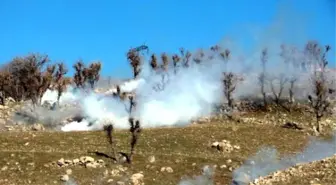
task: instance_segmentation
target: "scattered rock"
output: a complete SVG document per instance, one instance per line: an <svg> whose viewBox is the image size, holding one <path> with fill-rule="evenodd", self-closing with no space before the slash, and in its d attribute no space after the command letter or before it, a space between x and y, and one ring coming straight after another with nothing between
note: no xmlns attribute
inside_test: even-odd
<svg viewBox="0 0 336 185"><path fill-rule="evenodd" d="M93 157L87 156L84 156L80 157L80 162L85 163L91 163L95 161Z"/></svg>
<svg viewBox="0 0 336 185"><path fill-rule="evenodd" d="M58 160L57 163L59 166L64 166L65 165L65 161L64 158L62 158Z"/></svg>
<svg viewBox="0 0 336 185"><path fill-rule="evenodd" d="M83 156L79 158L81 159L75 158L77 159L69 160L70 159L65 160L64 158L59 159L57 162L53 162L52 165L56 165L60 167L64 167L72 165L81 165L86 167L87 168L96 168L105 166L105 162L101 159L99 159L95 161L95 159L89 156Z"/></svg>
<svg viewBox="0 0 336 185"><path fill-rule="evenodd" d="M220 141L222 142L217 142L219 141L212 143L211 147L214 148L215 148L220 151L226 152L227 153L231 153L235 148L235 150L239 150L241 148L237 145L231 145L230 141L224 140Z"/></svg>
<svg viewBox="0 0 336 185"><path fill-rule="evenodd" d="M173 173L173 169L170 167L163 167L159 170L162 172Z"/></svg>
<svg viewBox="0 0 336 185"><path fill-rule="evenodd" d="M221 165L220 168L221 169L227 168L228 167L224 164L225 165Z"/></svg>
<svg viewBox="0 0 336 185"><path fill-rule="evenodd" d="M148 159L149 164L150 163L154 163L155 161L155 156L149 156Z"/></svg>
<svg viewBox="0 0 336 185"><path fill-rule="evenodd" d="M76 165L80 163L80 160L78 159L73 159L73 164Z"/></svg>
<svg viewBox="0 0 336 185"><path fill-rule="evenodd" d="M8 166L3 166L1 169L1 171L6 171L8 168Z"/></svg>
<svg viewBox="0 0 336 185"><path fill-rule="evenodd" d="M30 128L34 131L41 131L45 130L44 126L41 124L37 124L39 123L35 124Z"/></svg>
<svg viewBox="0 0 336 185"><path fill-rule="evenodd" d="M144 175L141 173L135 173L137 174L133 174L130 179L132 184L133 185L142 185L144 184L143 179L144 179Z"/></svg>
<svg viewBox="0 0 336 185"><path fill-rule="evenodd" d="M3 110L8 109L8 106L0 105L0 110Z"/></svg>
<svg viewBox="0 0 336 185"><path fill-rule="evenodd" d="M111 183L115 180L111 179L108 179L107 182L109 183Z"/></svg>
<svg viewBox="0 0 336 185"><path fill-rule="evenodd" d="M97 168L97 163L92 163L88 162L90 163L85 163L85 167L88 168Z"/></svg>
<svg viewBox="0 0 336 185"><path fill-rule="evenodd" d="M111 175L114 176L119 176L120 171L118 169L114 169L111 171Z"/></svg>
<svg viewBox="0 0 336 185"><path fill-rule="evenodd" d="M66 172L67 175L71 175L72 174L72 170L71 169L67 169Z"/></svg>
<svg viewBox="0 0 336 185"><path fill-rule="evenodd" d="M60 179L61 181L65 182L69 181L69 176L67 175L62 175Z"/></svg>

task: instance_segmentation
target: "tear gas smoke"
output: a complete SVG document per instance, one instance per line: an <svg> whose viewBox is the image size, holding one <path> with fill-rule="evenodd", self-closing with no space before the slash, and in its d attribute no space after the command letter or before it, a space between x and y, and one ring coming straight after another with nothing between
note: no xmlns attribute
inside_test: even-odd
<svg viewBox="0 0 336 185"><path fill-rule="evenodd" d="M300 163L307 163L323 159L332 155L336 154L336 132L331 141L322 141L315 138L311 138L310 142L306 148L302 152L292 156L287 156L280 159L276 149L271 147L267 148L263 148L254 155L247 160L245 162L242 166L234 170L233 175L233 181L232 185L246 185L258 178L262 176L266 176L270 174L279 170L283 170Z"/></svg>
<svg viewBox="0 0 336 185"><path fill-rule="evenodd" d="M207 55L204 56L204 60L199 64L190 62L190 67L186 68L180 67L175 75L173 68L164 73L153 73L149 68L148 64L144 63L142 67L143 69L139 79L127 82L120 87L122 92L135 91L137 106L132 115L141 120L142 127L158 127L167 126L186 125L193 119L208 115L213 112L214 105L223 102L223 71L228 70L244 77L244 81L238 84L236 89L233 95L235 99L245 96L260 96L260 87L258 84L258 77L261 51L257 51L259 58L256 54L249 57L250 63L250 69L246 70L247 63L242 63L241 58L234 55L235 51L230 51L233 53L227 64L218 56L208 60ZM72 122L66 125L62 129L63 131L90 130L101 129L105 123L113 123L116 128L129 128L128 121L129 113L126 109L128 103L113 98L112 96L99 94L92 92L86 94L71 88L63 94L60 100L60 104L65 104L73 101L79 103L81 111L86 118L80 123L76 122ZM279 49L269 53L269 65L267 71L275 77L285 74L297 79L296 84L295 95L298 99L307 95L311 90L309 78L307 78L308 73L304 74L295 68L284 65L283 58L279 57L280 47ZM52 91L47 91L44 95L42 101L56 102L57 93ZM153 86L158 86L159 83L160 90L154 90ZM271 92L270 87L266 85L266 91ZM275 85L276 92L281 86ZM289 92L283 92L283 96L287 96ZM117 91L114 89L110 89L109 93ZM221 48L226 48L224 43ZM206 51L209 55L212 51ZM297 54L294 54L293 61ZM273 83L277 84L276 79Z"/></svg>
<svg viewBox="0 0 336 185"><path fill-rule="evenodd" d="M177 184L180 185L213 185L214 183L213 181L214 169L208 166L205 166L202 171L202 174L193 178L187 178L182 180Z"/></svg>
<svg viewBox="0 0 336 185"><path fill-rule="evenodd" d="M233 53L227 64L218 56L212 59L207 59L207 55L200 64L193 63L187 68L179 67L176 75L172 68L163 74L154 73L149 69L149 65L145 63L142 67L143 69L139 79L127 82L120 87L122 92L135 91L137 106L132 115L141 120L142 127L158 127L167 126L186 125L193 119L208 115L213 112L214 105L223 102L223 71L228 70L236 74L240 74L244 77L244 81L238 84L236 89L233 95L235 99L245 96L260 96L260 87L258 84L258 77L261 51L257 51L260 57L250 57L250 69L246 71L246 64L242 63L239 57L234 56L234 51L230 51ZM129 113L126 109L128 103L116 99L111 96L90 92L86 94L79 91L75 91L71 88L60 98L60 104L65 104L72 101L78 103L83 114L86 118L81 123L73 122L66 125L62 129L63 131L90 130L101 129L105 123L113 123L116 128L129 128L128 121ZM305 75L292 67L285 66L282 58L274 51L269 58L271 65L267 68L268 72L274 76L285 74L297 79L294 91L296 98L305 97L311 90L309 78ZM47 101L55 102L57 93L52 91L47 91L43 97L43 101ZM160 90L154 90L153 86L158 86L159 83ZM266 91L271 92L270 87L266 85ZM283 96L287 96L289 92L283 92ZM110 89L109 93L117 91L114 89ZM275 85L276 92L280 86ZM207 51L204 53L209 53L212 51ZM273 83L277 84L276 79ZM226 48L224 44L222 47Z"/></svg>
<svg viewBox="0 0 336 185"><path fill-rule="evenodd" d="M302 20L297 11L289 12L286 5L286 9L280 9L274 23L262 28L261 33L253 33L250 40L241 43L235 42L241 37L227 39L217 44L220 48L220 52L229 49L231 54L226 65L222 57L209 49L205 49L200 64L196 64L193 60L195 57L199 57L195 51L189 60L190 68L185 68L179 65L175 75L173 66L168 66L168 71L160 74L152 72L146 59L143 59L142 71L138 80L132 80L121 85L121 91L135 91L137 104L136 109L131 114L141 120L141 127L158 127L165 126L186 125L192 120L212 113L214 104L223 103L223 85L222 80L224 71L229 71L244 76L244 81L238 84L236 89L233 95L235 99L248 96L256 97L261 96L260 89L258 82L258 75L261 71L260 56L263 49L268 47L268 51L267 73L274 77L275 90L279 92L279 81L275 78L280 75L285 75L288 77L297 79L295 83L294 96L298 99L302 98L306 100L306 95L311 92L311 88L308 73L303 74L298 68L292 66L299 66L308 58L303 51L304 46L309 39L305 37L303 30L305 26L301 24L307 20ZM127 102L122 102L107 96L99 95L93 92L86 94L69 90L61 98L61 104L70 101L76 101L80 104L80 109L86 118L81 122L72 122L62 127L62 131L91 130L102 128L104 123L113 123L116 128L128 128L128 120L129 112L124 108L127 107ZM55 92L47 91L44 96L44 100L55 101ZM246 50L242 49L248 41L252 49ZM153 86L158 86L157 83L161 87L159 91L154 91ZM288 50L282 51L280 47L283 44ZM285 64L284 57L290 61L290 65ZM266 92L271 92L269 85L266 85ZM284 90L283 96L288 96L288 90ZM243 38L247 38L250 34L243 33ZM108 93L115 92L117 89L110 89ZM286 84L284 89L288 88L289 84ZM215 56L211 60L209 56ZM283 52L283 57L279 55Z"/></svg>

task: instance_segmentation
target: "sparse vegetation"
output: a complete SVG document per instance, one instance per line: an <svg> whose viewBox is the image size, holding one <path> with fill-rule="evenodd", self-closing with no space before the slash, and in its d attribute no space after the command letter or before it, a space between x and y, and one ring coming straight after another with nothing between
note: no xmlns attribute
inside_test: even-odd
<svg viewBox="0 0 336 185"><path fill-rule="evenodd" d="M296 88L299 88L300 76L293 74L287 75L284 71L276 73L268 71L267 64L271 65L272 60L269 56L269 49L266 48L260 52L261 72L255 76L248 76L248 78L254 77L258 91L257 95L261 95L262 106L256 106L253 112L243 106L245 100L235 94L240 86L239 82L248 82L252 79L242 78L239 72L231 70L229 66L233 61L231 57L236 54L227 49L223 50L219 45L212 46L208 51L201 49L194 54L181 47L180 53L171 55L167 53L151 54L148 63L138 50L132 49L128 51L127 58L132 70L133 79L138 79L144 65L149 65L154 79L159 81L153 86L154 93L159 93L167 89L169 84L177 80L183 69L192 70L194 66L206 66L209 60L218 60L225 63L220 81L222 86L221 96L227 100L227 104L232 110L236 107L241 111L234 115L235 119L227 120L217 114L213 117L209 118L210 122L217 122L212 125L198 126L187 128L178 128L173 129L148 131L142 128L142 120L137 119L135 112L138 101L136 94L129 92L123 92L118 84L112 97L124 103L128 117L130 141L127 140L126 134L115 129L113 121L107 122L104 129L111 151L111 155L103 148L108 148L101 140L101 132L89 133L88 137L95 140L83 148L88 149L98 148L95 153L111 159L120 164L124 162L132 165L132 169L153 169L143 160L152 153L147 150L152 149L154 154L160 157L161 162L166 160L163 164L173 166L174 170L182 165L188 166L190 162L197 162L197 166L209 162L217 163L227 160L228 154L217 155L210 150L203 149L208 145L205 137L220 137L217 139L229 138L240 144L245 151L238 154L233 153L231 157L234 162L228 169L233 169L251 152L255 152L255 148L262 145L252 139L258 137L262 138L262 144L272 144L278 146L282 152L290 153L303 148L305 141L305 135L301 132L309 130L289 120L295 120L299 122L309 122L311 115L306 115L307 104L313 110L316 121L316 130L322 134L322 118L328 114L328 110L332 107L330 97L335 91L331 86L331 80L326 73L328 63L326 55L330 49L328 45L322 51L317 43L309 42L303 50L306 57L304 61L300 61L300 66L308 67L316 64L319 68L315 67L311 77L312 87L312 93L308 95L309 104L302 100L302 104L296 103L295 98L301 101L302 97L296 96ZM97 61L87 65L81 60L77 61L73 66L74 74L72 78L66 76L68 71L64 63L52 63L48 56L32 54L24 57L17 57L1 68L0 75L0 104L5 105L7 99L11 97L16 101L30 101L36 106L40 104L43 95L48 89L57 91L57 100L59 105L61 96L65 92L68 85L73 85L80 91L88 89L94 90L101 77L102 63ZM293 65L295 69L299 70L298 61L290 55L294 54L283 47L280 55L283 59L286 66ZM279 141L277 137L284 137L289 140L299 135L297 144L283 146L283 141ZM215 175L215 182L231 178L227 169L224 175ZM247 97L250 108L259 103L260 99ZM0 140L15 149L18 147L1 135ZM195 170L190 167L183 167L178 173L190 173ZM85 137L80 132L74 140L78 146L82 145L79 138ZM237 138L237 129L241 135L246 133L246 139ZM259 117L273 123L271 124L260 123ZM66 148L67 155L72 156L77 154ZM54 146L55 142L48 144L61 151L62 146ZM236 122L251 123L254 125L236 125ZM84 149L78 147L75 152L85 153ZM279 127L273 125L282 124L287 123L286 127ZM41 134L36 137L48 137L48 135ZM174 182L178 180L176 176L171 176ZM149 175L147 182L154 178ZM4 157L8 158L7 154L0 153ZM300 133L296 132L293 127L301 131ZM159 173L160 178L165 176ZM288 99L285 98L288 91ZM164 184L162 181L156 184ZM160 142L155 141L158 137ZM232 129L228 132L222 131ZM47 150L41 146L43 151ZM57 152L52 155L57 156Z"/></svg>
<svg viewBox="0 0 336 185"><path fill-rule="evenodd" d="M306 47L306 51L310 54L309 55L313 57L314 71L312 78L313 91L313 95L308 95L308 98L311 106L314 110L315 115L317 124L316 127L317 132L322 132L322 126L320 122L321 118L327 113L328 109L330 106L330 92L329 83L326 75L326 71L325 71L328 64L326 57L327 54L330 49L330 46L325 46L325 50L323 51L317 43L313 42L309 42Z"/></svg>

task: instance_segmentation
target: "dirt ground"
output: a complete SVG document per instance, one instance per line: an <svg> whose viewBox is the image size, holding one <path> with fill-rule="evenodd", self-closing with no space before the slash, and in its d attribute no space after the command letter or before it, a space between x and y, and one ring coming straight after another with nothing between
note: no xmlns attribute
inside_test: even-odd
<svg viewBox="0 0 336 185"><path fill-rule="evenodd" d="M232 170L240 166L244 160L255 153L264 146L273 146L283 155L294 154L301 151L307 144L309 131L283 128L278 124L261 124L230 121L218 121L206 124L199 124L181 128L167 128L143 129L137 146L133 165L125 164L121 167L110 159L95 155L93 151L111 154L110 146L103 131L87 132L71 132L67 133L46 131L36 132L31 131L25 132L20 131L0 132L0 184L32 184L36 185L43 184L65 184L59 179L71 168L70 180L80 184L121 184L127 181L132 174L143 173L145 185L160 185L177 184L182 177L199 175L204 165L217 165L215 172L215 184L230 184L232 179ZM62 158L72 160L83 156L90 156L96 159L102 159L106 163L102 167L92 168L79 165L72 165L60 167L54 163ZM128 131L116 131L115 136L117 140L118 151L128 152L130 137ZM225 140L224 139L239 147L231 152L220 151L210 146L213 142ZM336 184L336 179L335 173L329 177L321 178L319 172L319 184ZM309 182L317 176L312 175L301 179L295 178L287 184L295 184L300 185L304 182ZM162 167L170 167L172 171L162 171ZM324 166L315 168L321 171L325 170ZM155 162L147 160L150 157L155 158Z"/></svg>

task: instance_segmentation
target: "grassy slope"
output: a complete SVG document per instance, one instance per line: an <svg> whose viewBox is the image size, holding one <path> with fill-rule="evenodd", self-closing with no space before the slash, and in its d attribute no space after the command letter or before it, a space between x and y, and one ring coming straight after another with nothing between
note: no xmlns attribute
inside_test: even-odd
<svg viewBox="0 0 336 185"><path fill-rule="evenodd" d="M261 147L267 145L273 145L279 150L281 154L290 154L298 151L303 148L307 141L307 134L304 132L282 128L278 126L226 123L214 123L210 124L198 125L182 128L147 129L143 131L138 145L134 163L127 171L131 174L143 171L145 178L145 184L149 185L153 184L158 185L175 184L185 175L191 176L199 174L202 167L207 164L219 165L226 164L226 159L232 159L232 164L227 165L235 167L239 166L241 162L249 156L253 154ZM77 166L61 168L55 167L45 167L44 164L63 158L73 159L85 155L89 155L87 151L92 151L97 150L103 152L109 153L109 148L103 132L84 132L68 133L46 132L2 132L0 136L0 167L8 166L8 169L0 173L1 184L28 184L29 180L32 184L60 184L59 176L65 174L65 170L69 168L73 170L72 178L79 184L106 184L107 180L114 177L104 177L103 173L106 169L111 170L116 167L111 163L105 168L91 169L87 169L81 166ZM234 145L239 145L241 149L230 154L220 153L209 147L212 142L223 140L227 139ZM217 184L229 184L231 177L231 173L228 168L220 169L216 170L216 180ZM120 150L128 151L129 134L124 131L117 131L116 133ZM145 168L148 164L147 159L151 155L157 157L152 169ZM165 173L159 172L162 166L169 166L174 169L174 173ZM195 166L191 165L196 162ZM3 181L7 178L7 182Z"/></svg>

